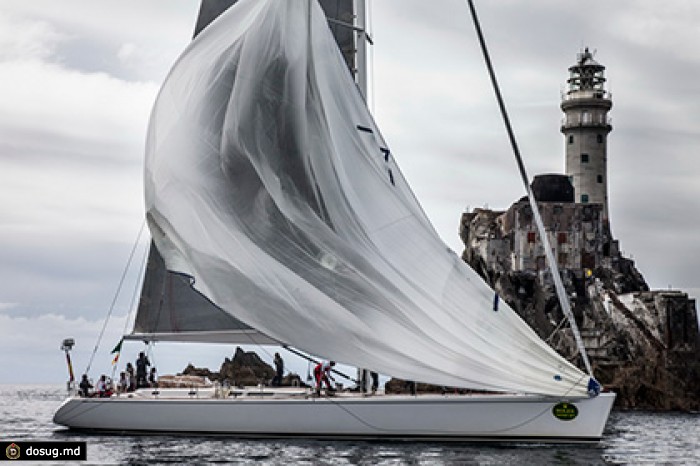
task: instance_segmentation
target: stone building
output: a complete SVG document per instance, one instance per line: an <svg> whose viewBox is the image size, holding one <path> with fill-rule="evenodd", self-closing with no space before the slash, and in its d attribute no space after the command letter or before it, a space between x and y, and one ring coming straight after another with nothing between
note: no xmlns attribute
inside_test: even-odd
<svg viewBox="0 0 700 466"><path fill-rule="evenodd" d="M585 275L600 267L619 271L621 262L625 262L619 251L619 242L612 239L602 204L582 204L574 202L574 189L566 175L547 174L535 176L532 187L545 228L548 241L559 268L577 279L583 279ZM483 276L510 272L536 274L544 285L551 285L551 277L545 255L544 246L537 229L528 199L522 198L505 211L498 212L476 208L473 212L463 214L460 230L460 234L465 244L465 260L475 265ZM645 283L637 283L636 288L645 289Z"/></svg>

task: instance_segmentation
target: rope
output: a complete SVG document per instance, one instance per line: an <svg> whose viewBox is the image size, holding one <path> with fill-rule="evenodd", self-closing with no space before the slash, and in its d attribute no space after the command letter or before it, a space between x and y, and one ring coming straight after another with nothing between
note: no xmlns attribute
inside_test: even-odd
<svg viewBox="0 0 700 466"><path fill-rule="evenodd" d="M142 266L139 270L139 274L136 280L136 283L129 307L129 311L126 316L123 330L121 335L126 335L128 326L131 319L130 318L132 314L135 314L134 309L134 304L137 296L138 296L140 288L139 285L141 283L144 272L146 268L146 257L149 249L145 247L141 262ZM112 376L112 380L114 381L117 368L117 363L113 364ZM122 350L120 347L119 356L121 355Z"/></svg>
<svg viewBox="0 0 700 466"><path fill-rule="evenodd" d="M135 252L141 236L145 227L146 221L144 220L142 224L133 247L131 251L125 268L123 272L116 291L99 335L85 371L85 374L89 374L90 369L93 362L106 328L115 306L118 297L120 293Z"/></svg>
<svg viewBox="0 0 700 466"><path fill-rule="evenodd" d="M319 364L319 361L309 356L304 354L300 351L290 347L288 345L280 343L281 347L287 351L299 357L308 361L307 368L307 375L311 374L310 373L310 363ZM250 334L246 334L246 337L251 340L252 345L256 346L257 348L271 358L273 358L272 354L261 344L255 341L254 337ZM357 384L359 381L335 369L331 369L331 372Z"/></svg>
<svg viewBox="0 0 700 466"><path fill-rule="evenodd" d="M154 351L155 343L151 341L147 341L149 342L145 342L146 348L145 352L149 362L152 362L151 365L153 368L155 365L155 360Z"/></svg>
<svg viewBox="0 0 700 466"><path fill-rule="evenodd" d="M565 317L560 320L560 321L551 333L547 339L545 339L545 342L549 343L558 331L568 319Z"/></svg>
<svg viewBox="0 0 700 466"><path fill-rule="evenodd" d="M590 363L571 309L569 301L564 289L560 274L553 255L535 199L529 184L529 180L517 143L500 90L473 2L473 0L467 0L486 65L506 129L519 171L527 193L534 219L540 234L546 256L562 310L568 319L578 347L588 374L593 377Z"/></svg>

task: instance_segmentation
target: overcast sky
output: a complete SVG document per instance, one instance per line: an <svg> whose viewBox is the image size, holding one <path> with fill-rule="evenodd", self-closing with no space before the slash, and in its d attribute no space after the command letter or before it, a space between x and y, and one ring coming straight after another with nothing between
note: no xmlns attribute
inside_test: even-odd
<svg viewBox="0 0 700 466"><path fill-rule="evenodd" d="M76 373L84 370L143 220L142 160L147 118L157 91L171 64L190 40L199 0L31 0L0 1L0 363L0 382L63 382L65 369L59 347L64 336L76 338ZM564 140L559 130L562 116L559 106L569 68L584 45L596 51L595 59L605 66L613 103L608 152L610 221L625 256L632 258L652 288L679 288L700 298L700 240L700 153L700 1L602 0L488 0L476 4L529 175L564 171ZM463 249L457 234L460 216L465 209L484 206L503 210L524 194L464 0L375 0L371 2L373 112L396 159L444 241L459 254ZM163 374L180 370L189 362L217 369L223 357L232 355L232 349L160 344L154 356ZM122 332L138 274L130 272L95 362L97 372L109 370L109 352ZM140 345L127 345L124 357L134 358ZM141 246L134 255L139 263L145 251Z"/></svg>

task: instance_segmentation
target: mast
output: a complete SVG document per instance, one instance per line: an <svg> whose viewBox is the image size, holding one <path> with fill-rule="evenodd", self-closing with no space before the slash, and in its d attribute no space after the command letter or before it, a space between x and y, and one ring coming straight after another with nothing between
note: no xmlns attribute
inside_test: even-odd
<svg viewBox="0 0 700 466"><path fill-rule="evenodd" d="M202 30L237 1L238 0L202 0L201 2L193 36L194 39Z"/></svg>
<svg viewBox="0 0 700 466"><path fill-rule="evenodd" d="M369 39L366 29L366 0L355 0L355 30L357 31L356 38L356 79L360 90L366 101L368 96L367 44Z"/></svg>
<svg viewBox="0 0 700 466"><path fill-rule="evenodd" d="M366 102L368 98L368 81L367 58L367 43L369 39L366 30L366 0L355 0L354 30L356 31L356 57L355 78L359 89ZM363 393L369 392L370 386L370 370L367 368L358 368L357 383Z"/></svg>

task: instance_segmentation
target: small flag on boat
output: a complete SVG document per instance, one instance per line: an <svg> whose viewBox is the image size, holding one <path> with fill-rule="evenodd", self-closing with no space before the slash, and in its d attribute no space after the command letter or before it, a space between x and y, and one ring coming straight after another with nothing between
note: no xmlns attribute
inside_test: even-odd
<svg viewBox="0 0 700 466"><path fill-rule="evenodd" d="M116 354L112 362L112 366L118 362L123 342L123 337L119 342L114 348L111 352L111 354L117 353Z"/></svg>

